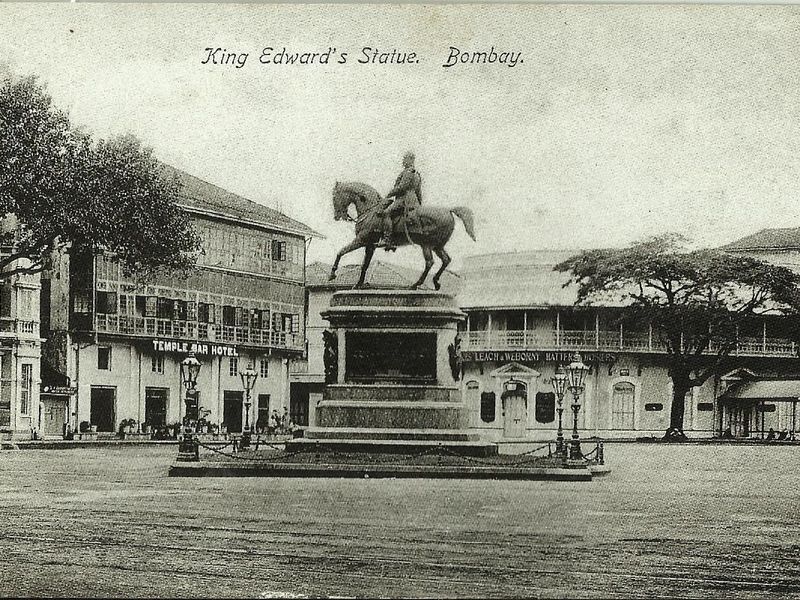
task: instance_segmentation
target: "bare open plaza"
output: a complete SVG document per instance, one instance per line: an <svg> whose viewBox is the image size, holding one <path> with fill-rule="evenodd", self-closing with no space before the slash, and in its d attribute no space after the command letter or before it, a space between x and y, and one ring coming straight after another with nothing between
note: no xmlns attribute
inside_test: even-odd
<svg viewBox="0 0 800 600"><path fill-rule="evenodd" d="M3 452L0 456L0 568L5 574L0 585L0 595L168 597L375 597L711 597L715 598L800 597L800 515L795 502L800 483L794 446L608 444L616 468L613 475L587 483L488 481L167 478L167 466L174 456L175 446ZM38 477L27 476L35 463Z"/></svg>

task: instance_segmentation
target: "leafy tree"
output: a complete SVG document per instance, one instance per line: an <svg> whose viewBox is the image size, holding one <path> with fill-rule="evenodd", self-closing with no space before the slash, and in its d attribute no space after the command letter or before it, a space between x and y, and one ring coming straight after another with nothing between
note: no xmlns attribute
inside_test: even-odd
<svg viewBox="0 0 800 600"><path fill-rule="evenodd" d="M776 266L754 258L708 249L690 251L686 249L686 240L679 235L667 234L636 243L627 248L584 251L555 266L556 270L570 273L571 279L578 287L578 304L589 304L609 300L623 303L622 318L649 322L665 346L668 359L668 372L673 384L670 424L665 437L682 439L685 397L688 391L732 367L731 354L736 348L738 326L755 315L774 314L789 315L786 326L794 326L800 308L799 275L784 267Z"/></svg>
<svg viewBox="0 0 800 600"><path fill-rule="evenodd" d="M52 252L69 247L84 250L102 250L113 254L127 271L145 275L163 268L187 270L194 263L200 242L186 214L176 205L181 184L135 138L128 136L106 141L95 141L87 134L73 127L65 113L55 107L35 77L18 78L0 75L0 218L4 219L0 242L4 250L0 258L0 280L15 274L41 272Z"/></svg>

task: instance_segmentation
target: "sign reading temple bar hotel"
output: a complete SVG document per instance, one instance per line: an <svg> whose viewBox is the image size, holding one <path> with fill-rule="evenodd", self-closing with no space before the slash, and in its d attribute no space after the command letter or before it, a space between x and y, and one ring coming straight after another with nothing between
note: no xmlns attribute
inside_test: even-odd
<svg viewBox="0 0 800 600"><path fill-rule="evenodd" d="M183 342L152 339L153 350L159 352L169 352L187 354L192 352L198 355L238 357L239 353L235 346L194 342Z"/></svg>

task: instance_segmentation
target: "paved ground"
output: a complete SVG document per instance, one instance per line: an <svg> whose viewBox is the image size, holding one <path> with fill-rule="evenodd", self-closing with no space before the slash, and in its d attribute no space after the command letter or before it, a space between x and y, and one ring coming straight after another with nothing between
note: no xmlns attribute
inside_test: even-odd
<svg viewBox="0 0 800 600"><path fill-rule="evenodd" d="M659 597L800 597L800 447L671 446L607 444L607 457L615 469L611 475L588 483L395 480L208 479L166 478L175 447L113 448L0 452L0 594L6 596L328 596Z"/></svg>

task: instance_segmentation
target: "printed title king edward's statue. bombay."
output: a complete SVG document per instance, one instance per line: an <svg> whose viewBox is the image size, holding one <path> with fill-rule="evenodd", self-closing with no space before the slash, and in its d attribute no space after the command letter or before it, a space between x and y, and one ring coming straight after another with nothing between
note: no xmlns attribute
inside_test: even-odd
<svg viewBox="0 0 800 600"><path fill-rule="evenodd" d="M473 214L470 208L461 206L447 208L422 205L421 176L415 167L415 155L408 151L403 158L403 170L397 178L394 186L385 199L369 185L356 182L336 182L333 191L334 219L355 222L355 239L338 251L328 279L335 279L340 260L344 255L363 247L365 253L359 280L354 287L363 288L367 270L377 246L393 251L397 246L416 245L421 247L425 262L425 267L420 277L411 287L415 289L423 284L434 263L433 252L441 259L441 265L432 279L435 290L441 289L439 279L451 260L445 248L453 233L455 226L454 214L462 221L469 236L475 241ZM348 211L350 205L355 205L356 217L351 217Z"/></svg>

